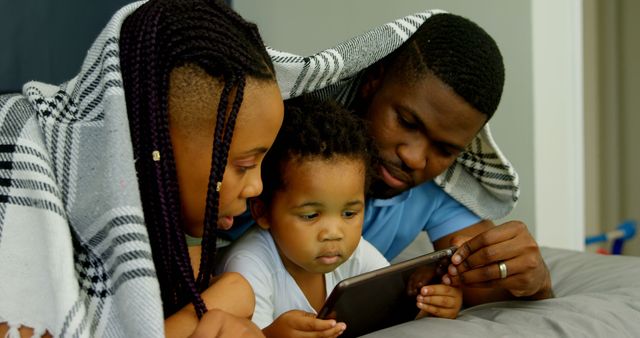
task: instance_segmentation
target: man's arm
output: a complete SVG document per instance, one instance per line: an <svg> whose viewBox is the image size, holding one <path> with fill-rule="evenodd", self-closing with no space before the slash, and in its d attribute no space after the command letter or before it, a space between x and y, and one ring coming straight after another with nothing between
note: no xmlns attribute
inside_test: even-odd
<svg viewBox="0 0 640 338"><path fill-rule="evenodd" d="M455 244L459 247L452 259L453 263L449 267L448 275L443 278L444 283L463 287L465 305L470 306L489 302L513 299L543 299L553 297L550 274L542 258L538 245L522 222L512 221L496 226L491 221L485 220L441 238L434 242L435 249L443 249ZM507 275L505 278L501 278L500 263L505 263Z"/></svg>

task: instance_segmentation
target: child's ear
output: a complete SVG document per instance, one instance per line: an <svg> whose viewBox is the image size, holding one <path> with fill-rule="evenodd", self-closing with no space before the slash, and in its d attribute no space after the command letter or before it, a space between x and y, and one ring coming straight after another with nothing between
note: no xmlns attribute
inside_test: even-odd
<svg viewBox="0 0 640 338"><path fill-rule="evenodd" d="M364 81L360 88L360 94L361 98L368 99L378 90L382 83L384 78L385 70L385 66L381 62L373 65L367 70L364 76Z"/></svg>
<svg viewBox="0 0 640 338"><path fill-rule="evenodd" d="M250 208L252 216L260 228L267 230L270 226L269 225L267 211L264 201L258 198L250 199Z"/></svg>

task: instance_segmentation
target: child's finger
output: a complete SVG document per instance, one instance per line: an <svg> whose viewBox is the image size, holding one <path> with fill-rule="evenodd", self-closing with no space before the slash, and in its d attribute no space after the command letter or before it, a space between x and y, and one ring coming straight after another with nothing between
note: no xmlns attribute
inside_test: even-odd
<svg viewBox="0 0 640 338"><path fill-rule="evenodd" d="M315 332L318 334L312 336L314 337L323 338L331 338L338 337L339 335L343 333L346 328L346 324L342 322L338 323L333 327L329 329L323 331L319 331Z"/></svg>
<svg viewBox="0 0 640 338"><path fill-rule="evenodd" d="M420 310L418 314L415 318L417 321L417 319L421 319L421 318L429 316L430 315L426 312L422 310Z"/></svg>
<svg viewBox="0 0 640 338"><path fill-rule="evenodd" d="M458 295L459 290L455 288L448 285L440 284L433 284L435 285L430 285L422 287L420 291L420 296L431 296L436 295L449 296L453 297Z"/></svg>
<svg viewBox="0 0 640 338"><path fill-rule="evenodd" d="M448 309L451 308L456 308L458 305L456 300L454 297L446 296L435 296L426 296L428 297L420 296L417 297L417 303L421 304L420 303Z"/></svg>
<svg viewBox="0 0 640 338"><path fill-rule="evenodd" d="M305 331L321 331L330 330L340 326L338 325L340 324L344 325L344 323L338 323L333 319L318 319L313 316L306 316L299 322L298 329Z"/></svg>
<svg viewBox="0 0 640 338"><path fill-rule="evenodd" d="M461 290L447 285L438 284L434 285L431 285L421 288L420 293L416 298L418 307L421 311L419 316L431 315L446 318L456 318L459 311L462 305L462 294Z"/></svg>
<svg viewBox="0 0 640 338"><path fill-rule="evenodd" d="M446 318L455 319L457 316L459 310L451 308L446 308L435 306L431 304L428 304L417 302L417 306L421 310L416 318L417 319L427 316L433 316L442 318Z"/></svg>

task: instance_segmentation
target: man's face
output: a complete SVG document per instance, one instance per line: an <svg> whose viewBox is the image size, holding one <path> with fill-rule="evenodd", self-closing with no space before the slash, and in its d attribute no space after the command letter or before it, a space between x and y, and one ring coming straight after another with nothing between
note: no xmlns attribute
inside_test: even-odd
<svg viewBox="0 0 640 338"><path fill-rule="evenodd" d="M436 76L430 73L421 79L412 81L403 81L400 76L381 76L377 79L371 79L361 87L361 98L368 103L365 117L370 123L370 133L378 149L379 157L374 169L377 174L372 183L372 196L379 198L389 198L422 183L433 179L447 169L481 129L486 121L486 115L475 109Z"/></svg>

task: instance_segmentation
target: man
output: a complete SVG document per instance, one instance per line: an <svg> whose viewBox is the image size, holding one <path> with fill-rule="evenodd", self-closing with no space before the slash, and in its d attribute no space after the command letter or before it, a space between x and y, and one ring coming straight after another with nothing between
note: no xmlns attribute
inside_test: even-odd
<svg viewBox="0 0 640 338"><path fill-rule="evenodd" d="M310 93L321 98L333 98L346 105L369 122L369 131L378 149L379 158L373 169L378 176L367 204L363 235L390 260L412 242L421 231L427 231L437 250L454 244L459 246L444 282L464 286L466 305L506 299L542 299L552 297L550 277L537 244L523 223L514 221L496 226L489 220L503 217L514 207L518 194L517 174L494 144L486 124L498 106L504 82L504 67L501 54L495 42L484 30L465 18L437 11L426 11L388 23L312 56L304 57L270 49L284 99Z"/></svg>
<svg viewBox="0 0 640 338"><path fill-rule="evenodd" d="M465 303L469 305L512 298L544 299L552 296L550 276L535 241L523 223L514 221L495 226L491 220L483 220L442 191L432 180L453 165L495 112L501 96L504 79L504 68L499 50L493 39L473 22L456 15L440 14L428 18L413 35L393 53L367 70L351 107L371 124L369 130L378 149L379 157L374 169L378 176L372 185L372 199L369 203L363 236L391 259L410 243L420 231L427 231L437 250L454 244L459 246L444 283L465 286Z"/></svg>

